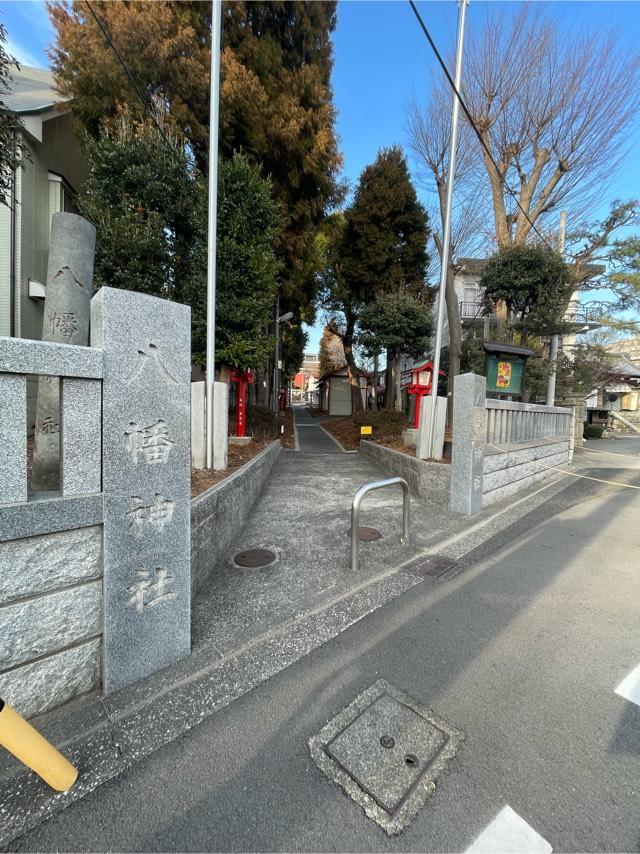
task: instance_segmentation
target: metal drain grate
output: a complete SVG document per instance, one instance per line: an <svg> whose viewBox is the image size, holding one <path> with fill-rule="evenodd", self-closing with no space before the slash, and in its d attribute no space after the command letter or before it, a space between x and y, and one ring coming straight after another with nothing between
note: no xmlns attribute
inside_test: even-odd
<svg viewBox="0 0 640 854"><path fill-rule="evenodd" d="M381 539L382 535L376 528L360 526L358 532L358 539L361 541L373 541ZM348 531L348 536L351 537L351 527Z"/></svg>
<svg viewBox="0 0 640 854"><path fill-rule="evenodd" d="M431 555L425 558L419 558L404 567L405 570L415 575L431 578L434 582L442 582L450 580L458 575L463 567L459 562L442 555Z"/></svg>
<svg viewBox="0 0 640 854"><path fill-rule="evenodd" d="M235 555L234 560L236 565L247 568L256 568L268 566L276 561L276 554L270 550L257 548L259 549L251 549L240 552Z"/></svg>

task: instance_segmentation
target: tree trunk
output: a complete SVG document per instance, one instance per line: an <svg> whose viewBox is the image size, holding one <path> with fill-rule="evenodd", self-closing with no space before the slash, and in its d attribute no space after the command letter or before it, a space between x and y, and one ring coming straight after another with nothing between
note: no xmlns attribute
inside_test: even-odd
<svg viewBox="0 0 640 854"><path fill-rule="evenodd" d="M394 406L394 369L393 360L391 354L387 350L386 357L385 384L384 397L384 408L387 410L392 410Z"/></svg>
<svg viewBox="0 0 640 854"><path fill-rule="evenodd" d="M372 408L373 412L378 410L377 399L377 379L379 368L379 354L376 352L373 357L373 397Z"/></svg>
<svg viewBox="0 0 640 854"><path fill-rule="evenodd" d="M394 408L398 413L403 411L402 401L401 372L401 355L394 356Z"/></svg>
<svg viewBox="0 0 640 854"><path fill-rule="evenodd" d="M346 329L342 338L343 347L348 370L348 374L351 391L352 413L353 415L364 412L364 408L360 388L359 374L358 374L353 353L353 335L355 327L355 317L349 316L347 319Z"/></svg>

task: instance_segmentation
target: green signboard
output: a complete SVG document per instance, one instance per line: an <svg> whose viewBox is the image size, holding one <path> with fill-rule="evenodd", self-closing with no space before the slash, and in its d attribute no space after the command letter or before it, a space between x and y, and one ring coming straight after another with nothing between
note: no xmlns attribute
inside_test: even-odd
<svg viewBox="0 0 640 854"><path fill-rule="evenodd" d="M506 395L521 396L523 391L523 384L525 361L522 357L498 354L487 354L487 391Z"/></svg>

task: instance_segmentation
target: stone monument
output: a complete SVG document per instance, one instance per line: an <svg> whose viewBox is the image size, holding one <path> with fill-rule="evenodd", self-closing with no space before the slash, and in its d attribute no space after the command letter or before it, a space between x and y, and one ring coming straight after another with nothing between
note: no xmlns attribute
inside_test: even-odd
<svg viewBox="0 0 640 854"><path fill-rule="evenodd" d="M104 518L103 537L104 569L104 689L107 694L139 680L190 654L190 308L151 296L103 287L91 303L91 345L103 350L103 472Z"/></svg>
<svg viewBox="0 0 640 854"><path fill-rule="evenodd" d="M486 381L485 377L470 373L456 376L454 381L452 454L451 491L451 510L470 516L479 513L483 507L484 449L487 431L486 398Z"/></svg>
<svg viewBox="0 0 640 854"><path fill-rule="evenodd" d="M69 213L55 213L52 218L44 307L42 341L89 346L90 303L93 289L93 272L95 241L95 227L83 217ZM39 378L35 430L35 447L31 481L31 489L41 491L59 488L60 425L59 379L47 376Z"/></svg>

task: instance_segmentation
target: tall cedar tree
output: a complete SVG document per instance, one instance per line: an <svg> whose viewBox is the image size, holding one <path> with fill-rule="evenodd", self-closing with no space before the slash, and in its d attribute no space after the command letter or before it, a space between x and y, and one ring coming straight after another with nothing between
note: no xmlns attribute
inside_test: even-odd
<svg viewBox="0 0 640 854"><path fill-rule="evenodd" d="M220 151L227 157L240 150L271 179L274 196L282 208L283 226L275 244L281 269L281 311L291 310L300 318L312 321L315 305L317 260L314 235L328 208L338 202L342 193L336 178L342 163L337 146L331 85L332 51L330 36L336 25L336 2L270 2L256 3L234 0L223 3L223 49L221 63ZM207 169L211 3L192 2L113 3L96 0L92 4L147 100L163 113L164 123L181 131L203 175ZM113 53L82 0L74 0L70 5L49 4L49 13L58 34L52 56L58 83L63 93L72 97L74 114L92 136L124 111L139 119L145 111Z"/></svg>
<svg viewBox="0 0 640 854"><path fill-rule="evenodd" d="M375 162L362 171L352 204L346 211L344 233L339 253L340 257L341 275L348 288L352 304L363 306L374 301L383 294L396 293L413 295L428 305L431 301L430 291L426 287L426 274L429 259L426 248L430 232L428 215L419 201L410 177L405 156L399 146L379 151ZM391 349L387 355L387 377L384 407L392 409L400 356ZM350 342L346 342L344 351L351 369L355 367Z"/></svg>

